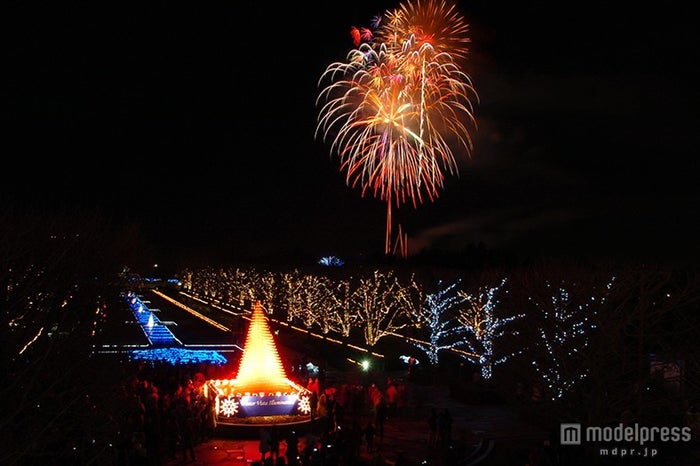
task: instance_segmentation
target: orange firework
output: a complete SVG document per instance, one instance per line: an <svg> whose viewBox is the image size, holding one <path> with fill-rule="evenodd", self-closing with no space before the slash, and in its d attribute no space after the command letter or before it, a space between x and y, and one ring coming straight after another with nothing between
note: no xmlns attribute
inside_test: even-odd
<svg viewBox="0 0 700 466"><path fill-rule="evenodd" d="M388 19L371 43L365 42L348 54L346 62L336 62L328 66L319 82L330 81L320 92L317 103L322 101L317 130L325 139L332 139L331 150L339 156L349 186L361 187L363 197L368 191L387 203L387 231L385 252L389 253L391 246L391 204L398 206L410 202L415 207L426 198L433 201L438 195L446 174L458 174L453 145L458 146L469 156L473 148L469 129L476 128L471 100L478 98L469 78L461 69L448 48L463 44L466 27L459 17L443 3L404 4L397 10L384 16ZM455 51L460 58L465 53L463 47Z"/></svg>
<svg viewBox="0 0 700 466"><path fill-rule="evenodd" d="M444 1L426 0L416 0L401 4L397 9L387 12L380 28L375 34L377 40L389 43L395 40L401 41L413 36L418 46L429 44L438 52L447 52L456 60L461 60L467 58L469 40L468 35L468 25L461 14L457 11L455 6Z"/></svg>

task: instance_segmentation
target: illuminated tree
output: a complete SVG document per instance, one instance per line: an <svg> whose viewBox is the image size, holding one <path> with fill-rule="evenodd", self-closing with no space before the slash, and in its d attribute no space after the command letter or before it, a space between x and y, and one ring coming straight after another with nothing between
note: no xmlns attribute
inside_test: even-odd
<svg viewBox="0 0 700 466"><path fill-rule="evenodd" d="M258 279L258 272L253 269L245 269L238 268L231 270L221 270L218 279L222 282L221 285L224 289L225 297L223 301L237 306L243 310L249 310L257 299L259 293L256 286Z"/></svg>
<svg viewBox="0 0 700 466"><path fill-rule="evenodd" d="M327 334L331 329L331 317L327 311L336 303L334 292L335 285L333 281L323 276L316 276L310 275L305 278L305 290L304 297L307 304L307 312L313 315L312 321L318 326L323 334Z"/></svg>
<svg viewBox="0 0 700 466"><path fill-rule="evenodd" d="M194 289L198 289L198 284L197 286L196 280L200 275L199 271L195 272L193 269L186 268L180 272L180 281L182 290L190 292Z"/></svg>
<svg viewBox="0 0 700 466"><path fill-rule="evenodd" d="M345 263L345 261L335 256L324 256L317 261L321 265L329 267L342 267Z"/></svg>
<svg viewBox="0 0 700 466"><path fill-rule="evenodd" d="M382 337L393 334L411 324L412 314L417 307L413 290L401 284L396 276L391 272L383 273L376 271L369 277L360 278L357 288L353 292L351 298L352 307L357 310L359 318L359 324L362 328L366 344L370 347L374 346Z"/></svg>
<svg viewBox="0 0 700 466"><path fill-rule="evenodd" d="M524 314L502 317L498 317L496 312L499 302L498 296L501 291L508 293L503 289L508 279L503 278L498 286L492 287L482 287L474 294L459 290L458 295L467 305L458 312L457 319L467 334L464 342L470 350L479 354L479 363L481 367L481 374L483 378L488 379L492 376L493 366L501 363L508 359L512 354L496 356L494 348L497 340L509 334L516 334L515 330L508 332L504 327L517 319L523 318Z"/></svg>
<svg viewBox="0 0 700 466"><path fill-rule="evenodd" d="M278 279L275 273L266 272L258 275L256 299L260 301L262 306L266 313L271 315L274 314L276 309L275 304L277 300L277 291Z"/></svg>
<svg viewBox="0 0 700 466"><path fill-rule="evenodd" d="M555 288L550 282L546 283L549 298L544 300L528 297L528 301L539 311L539 316L530 316L539 322L536 332L539 339L533 350L535 355L531 363L541 379L545 391L551 399L558 399L563 397L580 381L588 377L588 368L580 363L591 340L591 332L596 329L595 318L599 306L604 303L607 292L601 296L589 295L590 289L579 290L576 283L568 284L563 281ZM573 288L579 293L575 298L570 294Z"/></svg>
<svg viewBox="0 0 700 466"><path fill-rule="evenodd" d="M304 278L299 270L295 269L292 272L282 273L280 277L282 284L282 301L286 310L286 320L291 323L297 321L303 322L306 318L304 315L305 311L304 300L303 296L304 292Z"/></svg>
<svg viewBox="0 0 700 466"><path fill-rule="evenodd" d="M345 337L349 337L352 329L356 327L359 319L357 311L353 308L351 298L352 294L349 280L343 280L336 284L331 296L332 300L326 312L327 317L326 322L329 329Z"/></svg>
<svg viewBox="0 0 700 466"><path fill-rule="evenodd" d="M317 325L325 334L330 330L326 310L333 305L334 300L331 281L325 277L310 275L301 275L297 270L292 274L282 275L286 290L287 322L298 322L308 330Z"/></svg>
<svg viewBox="0 0 700 466"><path fill-rule="evenodd" d="M438 291L426 295L417 313L418 324L427 336L427 342L412 339L412 343L426 353L431 364L437 365L439 361L439 352L446 349L452 349L462 344L461 335L464 331L463 327L456 324L455 318L456 311L464 299L457 292L456 287L460 281L443 287L443 281L438 282Z"/></svg>

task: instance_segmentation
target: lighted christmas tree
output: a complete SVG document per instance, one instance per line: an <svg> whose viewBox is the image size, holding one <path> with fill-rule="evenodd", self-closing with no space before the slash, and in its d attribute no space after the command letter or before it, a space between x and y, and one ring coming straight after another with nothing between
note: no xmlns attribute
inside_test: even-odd
<svg viewBox="0 0 700 466"><path fill-rule="evenodd" d="M264 392L286 392L290 390L290 386L265 315L259 300L254 307L248 332L246 337L244 349L236 379L235 385L238 391L255 393Z"/></svg>

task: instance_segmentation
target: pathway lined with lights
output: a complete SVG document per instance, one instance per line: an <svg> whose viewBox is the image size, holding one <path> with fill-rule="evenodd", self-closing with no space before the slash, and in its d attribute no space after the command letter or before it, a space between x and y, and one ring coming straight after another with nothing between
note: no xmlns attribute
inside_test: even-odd
<svg viewBox="0 0 700 466"><path fill-rule="evenodd" d="M270 321L278 325L286 327L300 334L302 334L331 343L344 346L362 353L379 358L384 358L385 355L349 342L333 338L327 334L322 334L314 331L314 330L301 327L282 320L276 319L272 316L267 316ZM219 309L229 314L248 319L246 311L228 303L214 302L205 300L196 295L183 291L179 291L179 294L202 303L202 304ZM214 320L194 311L190 310L190 308L176 300L160 292L155 292L160 296L168 300L174 304L186 310L197 317L202 319L215 326L224 326ZM421 344L426 347L430 347L430 342L415 338L395 332L387 332L387 335L408 341ZM472 360L479 360L478 354L453 347L446 348L447 351L464 356ZM357 361L350 358L346 358L350 362L362 366L367 363L365 361ZM239 310L236 312L221 306L223 305Z"/></svg>
<svg viewBox="0 0 700 466"><path fill-rule="evenodd" d="M94 352L100 354L128 353L130 358L134 360L163 361L173 364L183 364L205 362L218 365L222 365L228 362L227 358L222 355L220 351L237 351L241 348L232 344L195 345L186 344L169 329L167 325L178 325L173 321L162 321L155 313L161 311L150 306L151 302L131 291L121 297L136 319L128 323L138 324L147 340L146 344L107 343L95 346Z"/></svg>
<svg viewBox="0 0 700 466"><path fill-rule="evenodd" d="M156 347L168 347L176 345L181 346L182 342L162 323L152 310L148 308L144 302L136 295L129 296L129 305L151 346Z"/></svg>

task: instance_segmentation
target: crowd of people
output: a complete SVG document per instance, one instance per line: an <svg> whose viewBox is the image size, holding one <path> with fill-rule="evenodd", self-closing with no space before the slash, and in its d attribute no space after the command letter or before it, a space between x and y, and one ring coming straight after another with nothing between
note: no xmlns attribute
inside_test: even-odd
<svg viewBox="0 0 700 466"><path fill-rule="evenodd" d="M285 436L281 437L281 430L276 426L265 426L260 429L259 449L261 457L253 466L286 466L385 465L384 451L380 448L384 439L384 425L390 415L395 415L404 405L405 385L389 379L384 390L373 383L367 386L349 383L323 388L319 388L317 379L310 379L307 385L312 392L312 424L301 437L294 429L288 430ZM395 465L406 465L403 452L393 452L396 458ZM285 443L284 455L280 453L279 442Z"/></svg>
<svg viewBox="0 0 700 466"><path fill-rule="evenodd" d="M195 460L195 446L199 443L213 437L216 426L213 398L204 396L203 387L207 380L206 373L216 370L216 366L205 363L194 365L182 365L148 361L136 363L120 387L120 398L117 405L122 408L115 414L118 427L116 447L116 464L128 466L161 466L167 458L180 454L184 461Z"/></svg>
<svg viewBox="0 0 700 466"><path fill-rule="evenodd" d="M312 392L311 421L298 429L287 426L263 425L259 427L259 458L256 466L385 465L385 455L390 455L398 466L406 461L402 452L383 449L386 422L400 414L407 404L406 386L403 382L389 378L381 387L376 383L340 383L333 385L319 384L319 378L309 378L307 385ZM175 460L185 463L196 461L196 445L215 437L217 425L213 397L207 397L202 387L212 378L220 376L221 368L204 364L179 366L163 363L141 362L121 386L119 421L119 439L116 446L117 464L127 466L163 466ZM450 417L447 408L434 413L426 422L426 432L430 432L430 447L446 446L450 440Z"/></svg>

